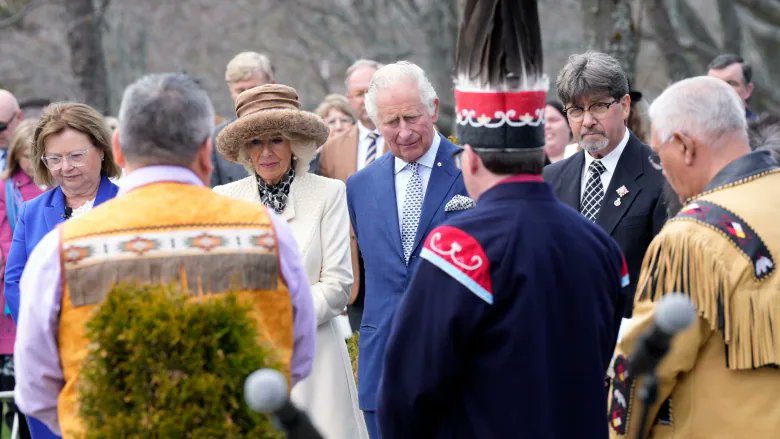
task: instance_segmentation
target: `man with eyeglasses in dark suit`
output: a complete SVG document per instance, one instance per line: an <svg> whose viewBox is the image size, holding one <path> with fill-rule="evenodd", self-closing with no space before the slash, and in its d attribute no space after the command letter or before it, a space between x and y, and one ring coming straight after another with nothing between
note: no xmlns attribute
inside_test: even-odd
<svg viewBox="0 0 780 439"><path fill-rule="evenodd" d="M604 53L589 51L571 56L557 77L556 87L575 140L582 150L569 158L546 167L543 174L546 181L551 184L558 198L600 226L616 240L623 251L628 265L631 283L629 289L632 297L645 251L653 237L659 232L667 217L662 192L664 176L647 161L652 149L640 141L626 126L631 102L626 74L617 60ZM625 317L631 316L632 303L626 303L623 308Z"/></svg>

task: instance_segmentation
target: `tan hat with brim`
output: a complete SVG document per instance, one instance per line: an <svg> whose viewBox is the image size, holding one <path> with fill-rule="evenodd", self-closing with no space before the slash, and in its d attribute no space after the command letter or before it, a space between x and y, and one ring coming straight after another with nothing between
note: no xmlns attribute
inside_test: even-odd
<svg viewBox="0 0 780 439"><path fill-rule="evenodd" d="M315 150L327 140L329 131L327 126L321 118L316 114L301 110L297 92L294 88L279 84L266 84L246 90L239 94L236 103L236 113L238 118L223 129L217 137L217 149L226 158L234 162L238 162L239 151L248 144L248 140L268 133L293 133L312 140L311 151L305 151L307 157L298 157L302 159L310 159L314 154Z"/></svg>

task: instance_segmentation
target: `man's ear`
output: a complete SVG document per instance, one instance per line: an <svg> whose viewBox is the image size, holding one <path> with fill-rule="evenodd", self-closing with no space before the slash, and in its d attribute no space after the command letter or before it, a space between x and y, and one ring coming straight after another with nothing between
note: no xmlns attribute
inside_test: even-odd
<svg viewBox="0 0 780 439"><path fill-rule="evenodd" d="M210 177L213 170L212 155L213 149L212 140L212 136L208 135L201 145L195 160L194 166L203 180L204 183L207 187L210 183Z"/></svg>
<svg viewBox="0 0 780 439"><path fill-rule="evenodd" d="M674 131L673 136L681 149L681 152L683 156L683 161L686 166L692 166L696 158L697 150L697 146L695 140L691 137L679 131Z"/></svg>
<svg viewBox="0 0 780 439"><path fill-rule="evenodd" d="M119 167L124 168L126 167L126 163L122 152L120 143L119 138L119 131L118 129L113 132L111 140L111 146L115 162Z"/></svg>
<svg viewBox="0 0 780 439"><path fill-rule="evenodd" d="M439 115L439 104L440 102L438 97L437 96L434 100L434 109L432 114L431 117L432 122L435 123L437 122Z"/></svg>
<svg viewBox="0 0 780 439"><path fill-rule="evenodd" d="M752 82L751 82L747 84L745 88L747 93L746 94L745 100L747 101L751 96L753 91L754 86Z"/></svg>
<svg viewBox="0 0 780 439"><path fill-rule="evenodd" d="M476 174L483 166L481 159L477 153L473 149L470 145L466 144L464 147L465 149L462 154L468 156L461 162L465 162L465 166L468 171L470 175Z"/></svg>

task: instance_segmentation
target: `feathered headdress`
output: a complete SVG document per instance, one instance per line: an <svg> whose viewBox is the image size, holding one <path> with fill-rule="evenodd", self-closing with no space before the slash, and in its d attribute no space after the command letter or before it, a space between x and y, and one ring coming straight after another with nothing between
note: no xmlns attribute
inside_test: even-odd
<svg viewBox="0 0 780 439"><path fill-rule="evenodd" d="M460 144L468 144L477 149L509 152L544 147L543 123L548 80L543 71L541 36L536 0L467 0L459 33L456 51L456 76L455 96L457 111L457 133Z"/></svg>

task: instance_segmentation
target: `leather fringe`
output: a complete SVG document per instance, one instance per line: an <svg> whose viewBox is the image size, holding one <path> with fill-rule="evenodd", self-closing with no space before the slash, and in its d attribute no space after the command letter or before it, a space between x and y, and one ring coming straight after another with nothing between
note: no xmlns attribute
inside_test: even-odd
<svg viewBox="0 0 780 439"><path fill-rule="evenodd" d="M726 366L734 371L770 366L777 367L780 362L780 337L775 337L773 322L780 324L780 293L760 285L754 278L751 265L735 260L727 260L728 256L714 250L711 241L687 229L685 233L675 233L665 239L655 239L649 247L642 265L637 291L637 300L657 301L666 294L678 292L688 295L703 318L709 323L711 329L721 331L726 351ZM742 273L733 272L740 266Z"/></svg>
<svg viewBox="0 0 780 439"><path fill-rule="evenodd" d="M231 291L276 289L279 277L279 264L275 254L245 253L225 254L212 254L171 256L155 258L139 258L104 260L99 263L72 268L66 271L66 281L73 307L100 303L112 288L119 283L155 283L166 284L177 281L191 295L213 294Z"/></svg>

